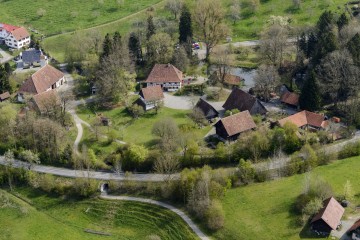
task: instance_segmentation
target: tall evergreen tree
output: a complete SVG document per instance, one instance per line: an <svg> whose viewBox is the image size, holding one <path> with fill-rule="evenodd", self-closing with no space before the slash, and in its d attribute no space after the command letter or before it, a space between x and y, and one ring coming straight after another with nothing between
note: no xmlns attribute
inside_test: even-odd
<svg viewBox="0 0 360 240"><path fill-rule="evenodd" d="M357 66L360 66L360 37L359 33L358 33L354 35L347 44L347 48L351 54L354 62Z"/></svg>
<svg viewBox="0 0 360 240"><path fill-rule="evenodd" d="M315 111L319 109L320 107L321 101L320 90L316 80L315 72L311 71L308 78L305 82L301 92L299 100L300 108L304 110Z"/></svg>
<svg viewBox="0 0 360 240"><path fill-rule="evenodd" d="M113 40L113 48L116 49L120 48L122 44L121 37L120 33L117 31L114 33Z"/></svg>
<svg viewBox="0 0 360 240"><path fill-rule="evenodd" d="M113 44L109 33L107 34L106 34L103 44L103 49L101 57L101 59L103 59L109 56L111 53L113 49L112 43Z"/></svg>
<svg viewBox="0 0 360 240"><path fill-rule="evenodd" d="M336 23L337 23L337 24L339 31L345 26L349 23L349 19L345 13L342 13Z"/></svg>
<svg viewBox="0 0 360 240"><path fill-rule="evenodd" d="M308 37L307 45L307 49L306 56L309 57L314 56L315 53L317 48L317 38L315 34L314 33L310 33Z"/></svg>
<svg viewBox="0 0 360 240"><path fill-rule="evenodd" d="M2 65L0 65L0 93L2 93L8 91L12 92L11 86L9 80L9 75L6 70L4 66Z"/></svg>
<svg viewBox="0 0 360 240"><path fill-rule="evenodd" d="M153 20L153 16L150 15L147 20L147 27L146 38L148 41L151 37L152 36L156 33L156 28Z"/></svg>
<svg viewBox="0 0 360 240"><path fill-rule="evenodd" d="M335 19L334 14L330 11L325 11L320 17L317 23L317 28L319 32L319 33L323 33L327 31L330 31L335 23Z"/></svg>
<svg viewBox="0 0 360 240"><path fill-rule="evenodd" d="M137 37L135 33L131 33L129 39L128 44L129 52L132 58L137 62L141 61L143 57L142 55L142 51L140 41L138 37Z"/></svg>
<svg viewBox="0 0 360 240"><path fill-rule="evenodd" d="M191 41L193 35L192 22L191 14L187 6L185 5L184 5L181 13L179 25L179 42L182 43L189 43L189 41Z"/></svg>

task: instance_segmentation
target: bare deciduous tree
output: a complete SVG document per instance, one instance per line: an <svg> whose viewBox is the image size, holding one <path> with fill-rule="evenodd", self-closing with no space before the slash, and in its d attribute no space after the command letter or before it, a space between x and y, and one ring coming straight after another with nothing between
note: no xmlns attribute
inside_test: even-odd
<svg viewBox="0 0 360 240"><path fill-rule="evenodd" d="M238 20L242 19L241 18L240 11L241 10L239 0L233 0L231 7L230 5L230 9L229 13L230 17L233 22L234 25Z"/></svg>
<svg viewBox="0 0 360 240"><path fill-rule="evenodd" d="M261 65L258 70L254 78L256 92L262 97L266 102L270 100L270 93L275 91L275 89L278 85L280 82L280 78L278 73L275 67L271 65Z"/></svg>
<svg viewBox="0 0 360 240"><path fill-rule="evenodd" d="M225 38L228 32L228 29L224 23L223 24L224 18L224 11L220 1L216 0L199 0L197 3L195 8L194 19L197 26L197 30L201 36L201 40L206 44L206 55L205 60L209 62L209 57L212 50L219 42Z"/></svg>
<svg viewBox="0 0 360 240"><path fill-rule="evenodd" d="M273 65L278 67L281 66L283 59L287 43L288 33L287 27L283 26L279 24L273 24L267 29L263 32L260 41L260 51L267 61Z"/></svg>
<svg viewBox="0 0 360 240"><path fill-rule="evenodd" d="M183 3L181 0L167 0L165 7L167 9L173 14L174 14L174 19L177 19L177 16L178 14L181 10Z"/></svg>

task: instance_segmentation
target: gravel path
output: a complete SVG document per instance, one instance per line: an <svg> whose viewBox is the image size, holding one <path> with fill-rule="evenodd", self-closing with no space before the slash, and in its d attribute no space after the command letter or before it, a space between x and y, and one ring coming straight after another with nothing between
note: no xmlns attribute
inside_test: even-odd
<svg viewBox="0 0 360 240"><path fill-rule="evenodd" d="M0 57L0 64L6 63L7 62L11 60L12 58L13 60L13 56L9 54L0 48L0 55L3 57Z"/></svg>
<svg viewBox="0 0 360 240"><path fill-rule="evenodd" d="M183 211L171 205L158 201L150 199L141 198L124 196L116 196L108 195L104 194L106 195L101 195L101 198L111 200L115 200L132 201L146 203L155 205L163 207L170 210L175 213L183 219L195 233L201 240L210 240L196 225Z"/></svg>
<svg viewBox="0 0 360 240"><path fill-rule="evenodd" d="M192 109L194 105L195 105L199 98L198 96L191 97L187 96L174 96L166 92L164 92L164 106L169 108L183 110L188 110Z"/></svg>

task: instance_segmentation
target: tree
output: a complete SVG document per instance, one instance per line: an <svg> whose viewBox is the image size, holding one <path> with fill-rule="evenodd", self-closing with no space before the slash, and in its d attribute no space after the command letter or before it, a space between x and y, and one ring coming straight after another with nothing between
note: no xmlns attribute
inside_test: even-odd
<svg viewBox="0 0 360 240"><path fill-rule="evenodd" d="M323 207L323 203L321 199L319 198L315 198L311 200L308 202L303 210L303 214L305 214L307 216L312 216L317 213Z"/></svg>
<svg viewBox="0 0 360 240"><path fill-rule="evenodd" d="M321 101L320 90L316 79L315 72L311 71L308 78L305 82L301 91L301 93L299 99L300 108L305 110L314 111L319 110L321 105Z"/></svg>
<svg viewBox="0 0 360 240"><path fill-rule="evenodd" d="M309 144L305 144L301 149L298 155L302 160L303 162L303 166L304 172L309 171L310 171L318 165L318 161L316 153Z"/></svg>
<svg viewBox="0 0 360 240"><path fill-rule="evenodd" d="M197 180L195 184L192 188L189 194L188 199L187 207L190 211L194 213L196 217L200 218L200 219L204 217L208 209L211 202L210 199L209 187L210 181L210 176L208 172L203 170L203 171L199 180Z"/></svg>
<svg viewBox="0 0 360 240"><path fill-rule="evenodd" d="M286 25L283 25L276 23L274 24L273 24L267 29L262 33L260 41L260 51L268 62L277 67L280 67L283 61L283 59L286 48L288 36L288 30Z"/></svg>
<svg viewBox="0 0 360 240"><path fill-rule="evenodd" d="M179 13L181 9L183 4L181 0L167 0L165 7L167 9L173 14L174 14L174 19L177 19L177 14Z"/></svg>
<svg viewBox="0 0 360 240"><path fill-rule="evenodd" d="M249 7L251 12L254 13L259 9L260 5L260 0L250 0L249 3Z"/></svg>
<svg viewBox="0 0 360 240"><path fill-rule="evenodd" d="M184 72L185 72L188 67L190 63L190 61L187 55L187 53L185 49L184 45L180 45L179 48L176 49L171 62L175 66L180 70Z"/></svg>
<svg viewBox="0 0 360 240"><path fill-rule="evenodd" d="M184 43L191 44L191 41L193 36L192 21L192 17L190 12L187 6L185 5L184 4L181 13L179 24L179 41L180 43Z"/></svg>
<svg viewBox="0 0 360 240"><path fill-rule="evenodd" d="M128 46L130 53L130 55L135 62L140 62L143 60L143 56L142 51L141 44L139 39L135 33L131 33L129 39Z"/></svg>
<svg viewBox="0 0 360 240"><path fill-rule="evenodd" d="M34 164L40 164L40 159L38 155L39 154L34 153L30 150L25 150L20 153L20 158L25 161L29 163L29 168Z"/></svg>
<svg viewBox="0 0 360 240"><path fill-rule="evenodd" d="M284 151L289 154L294 152L298 150L301 146L301 144L299 138L296 134L296 133L298 130L298 129L296 125L290 122L286 122L283 127L283 128L285 132L285 142Z"/></svg>
<svg viewBox="0 0 360 240"><path fill-rule="evenodd" d="M171 38L167 33L158 33L151 36L147 44L147 48L148 50L147 54L148 56L148 60L152 65L158 63L170 63L171 59L172 59L174 50Z"/></svg>
<svg viewBox="0 0 360 240"><path fill-rule="evenodd" d="M201 39L206 45L206 54L205 61L209 62L209 57L212 50L218 43L226 37L228 30L225 24L223 23L224 19L224 11L220 1L214 0L199 0L196 5L194 12L194 19L196 23L198 32L202 39Z"/></svg>
<svg viewBox="0 0 360 240"><path fill-rule="evenodd" d="M351 182L348 179L344 185L344 199L350 201L354 199L354 194L352 188Z"/></svg>
<svg viewBox="0 0 360 240"><path fill-rule="evenodd" d="M223 87L224 82L225 84L225 79L228 74L230 74L231 68L232 62L233 64L233 60L231 57L231 49L222 49L217 51L214 57L212 58L215 66L216 68L216 72L217 76L215 76L213 80L215 80L214 84L219 83L220 83L221 87Z"/></svg>
<svg viewBox="0 0 360 240"><path fill-rule="evenodd" d="M334 103L337 107L338 102L347 100L350 96L354 96L359 88L359 86L356 79L359 71L358 67L354 66L352 58L347 49L339 51L335 51L329 54L321 61L321 65L319 69L319 76L321 80L321 88L323 95L330 98Z"/></svg>
<svg viewBox="0 0 360 240"><path fill-rule="evenodd" d="M0 143L4 144L4 146L10 146L16 143L15 139L16 119L17 115L17 111L9 104L3 104L0 104L0 133L1 131L0 138Z"/></svg>
<svg viewBox="0 0 360 240"><path fill-rule="evenodd" d="M42 8L40 8L37 10L37 14L39 18L43 17L46 13L46 10Z"/></svg>
<svg viewBox="0 0 360 240"><path fill-rule="evenodd" d="M223 228L225 218L223 209L221 203L217 200L212 200L205 214L207 223L207 227L212 230L218 230L222 228Z"/></svg>
<svg viewBox="0 0 360 240"><path fill-rule="evenodd" d="M256 92L263 98L266 103L270 100L270 94L275 91L275 88L279 85L280 81L280 78L278 73L275 67L271 65L261 65L258 70L254 78Z"/></svg>
<svg viewBox="0 0 360 240"><path fill-rule="evenodd" d="M137 104L134 104L129 107L128 106L128 110L133 118L137 119L145 113L144 108L141 106Z"/></svg>
<svg viewBox="0 0 360 240"><path fill-rule="evenodd" d="M129 168L136 168L140 166L147 158L149 154L149 152L144 146L140 145L131 144L128 148L125 153L125 157L123 163L124 167Z"/></svg>
<svg viewBox="0 0 360 240"><path fill-rule="evenodd" d="M255 170L250 161L246 161L243 159L242 158L239 162L238 169L238 175L241 182L245 184L248 184L254 180L255 176Z"/></svg>
<svg viewBox="0 0 360 240"><path fill-rule="evenodd" d="M239 0L233 0L231 7L230 5L230 10L229 14L232 21L233 21L233 25L234 24L239 20L241 19L240 14L240 8L241 10Z"/></svg>
<svg viewBox="0 0 360 240"><path fill-rule="evenodd" d="M358 66L360 66L360 34L358 33L356 33L350 40L347 44L347 46L346 46L352 56L354 63Z"/></svg>
<svg viewBox="0 0 360 240"><path fill-rule="evenodd" d="M347 13L342 13L338 19L337 22L336 21L339 31L345 26L349 24L349 19L346 14Z"/></svg>
<svg viewBox="0 0 360 240"><path fill-rule="evenodd" d="M190 117L195 123L197 125L200 127L202 127L202 126L206 125L207 121L205 116L203 112L200 108L196 107L195 107L190 114Z"/></svg>
<svg viewBox="0 0 360 240"><path fill-rule="evenodd" d="M6 65L0 65L0 92L2 93L8 91L12 92L12 88L10 84L9 79L10 73L8 72L12 69L9 70L7 63Z"/></svg>
<svg viewBox="0 0 360 240"><path fill-rule="evenodd" d="M103 48L102 55L103 58L109 56L111 54L112 50L112 46L113 46L111 38L109 33L107 33L104 40L103 44Z"/></svg>
<svg viewBox="0 0 360 240"><path fill-rule="evenodd" d="M165 119L160 120L153 125L152 132L153 134L159 137L159 144L164 152L169 151L169 152L175 150L177 147L177 142L179 130L178 127L173 119L169 118L165 118Z"/></svg>
<svg viewBox="0 0 360 240"><path fill-rule="evenodd" d="M166 174L167 176L164 180L168 183L171 179L171 175L177 172L180 168L180 164L179 159L176 155L169 151L161 151L159 155L156 158L153 167L154 171L161 174Z"/></svg>
<svg viewBox="0 0 360 240"><path fill-rule="evenodd" d="M4 155L5 163L5 170L8 177L8 181L9 187L11 191L13 190L12 183L12 168L14 161L14 154L11 150L7 150Z"/></svg>
<svg viewBox="0 0 360 240"><path fill-rule="evenodd" d="M149 40L150 40L150 39L156 32L156 28L153 20L153 16L151 14L147 19L147 26L146 39Z"/></svg>

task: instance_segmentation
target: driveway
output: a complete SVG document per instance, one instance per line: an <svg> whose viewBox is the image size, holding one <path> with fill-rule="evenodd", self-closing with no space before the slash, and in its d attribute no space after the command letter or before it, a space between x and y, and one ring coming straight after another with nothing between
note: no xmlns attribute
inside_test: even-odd
<svg viewBox="0 0 360 240"><path fill-rule="evenodd" d="M0 55L3 57L0 57L0 64L6 63L7 62L13 59L13 56L9 54L0 48Z"/></svg>
<svg viewBox="0 0 360 240"><path fill-rule="evenodd" d="M196 104L200 97L198 96L175 96L170 94L166 92L164 92L164 106L169 108L183 110L188 110L192 109L195 104Z"/></svg>
<svg viewBox="0 0 360 240"><path fill-rule="evenodd" d="M336 231L336 230L331 232L331 235L336 237L341 240L351 240L351 237L346 234L346 233L350 228L360 217L360 215L355 215L357 216L351 216L347 219L346 220L342 220L342 227L340 231Z"/></svg>

